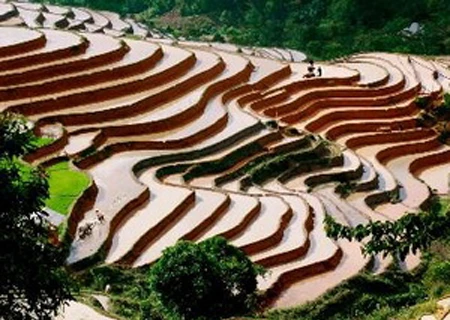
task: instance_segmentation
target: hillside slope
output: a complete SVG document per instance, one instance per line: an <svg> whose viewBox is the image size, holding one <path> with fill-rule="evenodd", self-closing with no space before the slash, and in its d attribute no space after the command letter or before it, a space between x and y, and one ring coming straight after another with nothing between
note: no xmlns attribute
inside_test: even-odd
<svg viewBox="0 0 450 320"><path fill-rule="evenodd" d="M89 6L99 9L108 9L126 14L131 13L138 14L139 19L149 25L160 27L166 32L179 36L196 39L202 38L219 40L253 46L285 47L304 51L313 58L328 59L357 52L372 51L384 51L435 55L450 54L450 7L446 0L405 0L391 1L385 0L375 1L353 0L292 0L286 1L264 0L235 0L231 1L209 0L130 0L121 2L98 0L51 0L52 3ZM410 26L416 21L419 26Z"/></svg>
<svg viewBox="0 0 450 320"><path fill-rule="evenodd" d="M73 241L68 262L75 268L84 268L96 262L117 263L133 267L147 266L157 260L163 249L181 239L198 241L214 235L222 235L271 272L259 281L259 287L265 294L267 305L278 307L297 305L320 295L343 280L358 273L368 262L361 254L356 243L335 242L326 237L323 219L327 213L343 224L352 226L370 221L397 219L407 212L426 208L433 193L448 193L441 177L447 177L450 150L440 142L434 128L418 127L416 118L420 111L416 101L417 96L427 96L438 103L449 88L450 71L445 61L381 52L356 54L343 60L311 64L292 61L292 51L278 49L251 51L237 50L235 46L151 38L149 30L131 20L124 20L109 12L17 2L1 2L0 7L0 110L22 113L35 122L36 129L44 133L57 125L65 128L54 142L28 157L27 161L48 165L68 159L91 176L93 181L72 210L67 229ZM389 262L379 259L376 272L383 271ZM88 224L93 225L92 233L87 235L81 230ZM105 216L103 222L97 220L98 210Z"/></svg>

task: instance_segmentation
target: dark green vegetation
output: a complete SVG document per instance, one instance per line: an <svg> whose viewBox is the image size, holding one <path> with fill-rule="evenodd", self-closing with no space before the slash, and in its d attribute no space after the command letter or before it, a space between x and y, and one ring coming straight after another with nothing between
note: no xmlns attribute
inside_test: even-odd
<svg viewBox="0 0 450 320"><path fill-rule="evenodd" d="M2 112L0 115L0 157L5 158L12 159L26 154L31 152L43 144L47 143L47 139L42 139L35 136L32 130L32 126L23 116L11 113L6 113Z"/></svg>
<svg viewBox="0 0 450 320"><path fill-rule="evenodd" d="M68 214L72 206L85 189L89 186L90 180L87 175L79 171L77 171L71 168L69 162L61 162L46 169L49 175L50 196L45 203L46 206L62 214Z"/></svg>
<svg viewBox="0 0 450 320"><path fill-rule="evenodd" d="M435 100L428 96L423 96L416 98L415 103L422 110L419 114L416 119L419 126L431 128L432 126L439 134L439 140L443 143L449 144L450 132L450 93L445 93L441 99Z"/></svg>
<svg viewBox="0 0 450 320"><path fill-rule="evenodd" d="M108 293L111 303L109 312L122 318L131 320L150 319L162 319L154 309L155 300L150 294L148 283L148 268L130 269L117 266L102 266L90 269L78 275L77 279L86 296L90 296L91 293L99 292L103 292L108 284L111 288ZM95 305L91 299L86 302L90 302Z"/></svg>
<svg viewBox="0 0 450 320"><path fill-rule="evenodd" d="M41 211L49 194L46 174L42 169L32 167L20 160L21 156L35 149L37 139L32 133L31 128L24 118L16 115L1 113L0 118L0 246L2 250L0 257L0 316L5 319L51 319L55 312L63 301L71 297L68 279L63 267L67 251L49 244L49 227L42 216Z"/></svg>
<svg viewBox="0 0 450 320"><path fill-rule="evenodd" d="M268 314L268 319L300 319L304 320L321 319L341 320L346 319L411 319L417 317L425 312L432 312L437 298L449 293L450 275L450 217L448 200L435 200L432 204L429 211L416 214L409 214L394 222L372 222L365 226L359 226L352 229L336 223L333 219L328 217L326 221L328 234L333 238L343 238L360 241L365 239L364 253L371 256L379 254L393 256L395 262L399 257L401 261L408 252L415 252L420 249L423 253L423 261L420 267L411 273L402 272L397 268L393 267L387 272L380 276L374 276L369 272L365 272L347 281L329 292L319 299L302 307L287 310L275 311Z"/></svg>
<svg viewBox="0 0 450 320"><path fill-rule="evenodd" d="M307 135L296 140L280 144L270 148L260 141L254 141L236 149L218 159L195 163L188 163L166 166L159 169L156 174L159 178L174 174L181 174L186 182L204 176L215 174L220 174L215 180L215 184L220 186L240 178L240 186L243 191L253 185L261 185L271 179L277 178L287 180L306 172L323 167L328 167L338 164L342 161L341 151L332 144L313 135ZM272 142L280 140L281 136L274 134L270 137Z"/></svg>
<svg viewBox="0 0 450 320"><path fill-rule="evenodd" d="M256 277L263 273L263 269L253 264L242 251L228 244L224 238L215 237L198 244L181 240L176 245L165 250L162 257L151 268L149 273L148 268L130 269L108 266L94 268L80 275L81 285L88 291L102 291L108 283L111 288L112 308L111 312L127 319L217 319L250 313L257 306L256 285Z"/></svg>
<svg viewBox="0 0 450 320"><path fill-rule="evenodd" d="M259 316L254 314L251 318L258 319L311 320L386 320L390 319L403 320L415 319L426 313L432 313L436 307L436 301L444 295L450 293L450 237L441 237L438 241L434 241L423 255L423 261L420 267L411 273L403 272L394 265L380 277L367 270L343 283L315 301L300 307L291 309L272 311ZM127 319L178 319L176 312L180 307L172 306L167 309L171 302L167 302L164 306L157 294L150 292L148 268L128 269L110 266L106 266L91 269L80 276L83 287L89 292L103 290L108 283L111 287L112 313ZM217 257L228 251L204 249L190 243L182 242L165 252L165 260L151 270L150 277L153 289L155 287L154 276L167 285L162 288L175 301L181 300L181 305L197 306L197 303L216 298L207 296L204 292L205 288L217 289L216 277L210 278L210 272L215 272L208 262L208 255L212 254ZM227 252L227 259L221 259L220 272L231 281L246 279L246 277L239 277L249 271L240 265L237 269L239 259L232 259ZM188 290L179 287L194 283L199 284ZM212 248L222 248L216 242L221 240L210 241ZM198 273L199 268L208 271L208 276ZM207 319L213 319L220 314L215 314ZM197 300L190 300L193 294ZM168 268L167 264L171 265L175 269ZM179 281L171 282L179 277ZM250 280L251 288L254 280ZM221 310L219 306L216 310Z"/></svg>
<svg viewBox="0 0 450 320"><path fill-rule="evenodd" d="M47 0L43 1L41 0L39 0L34 2L51 3L62 5L73 6L81 6L95 8L101 10L108 10L119 13L125 15L129 13L135 13L140 12L147 9L150 1L144 0L123 0L119 1L97 0Z"/></svg>
<svg viewBox="0 0 450 320"><path fill-rule="evenodd" d="M381 222L379 221L371 222L366 225L359 225L354 228L341 225L333 220L330 216L326 216L326 229L328 236L334 239L343 238L349 240L354 240L359 241L366 240L363 251L366 255L373 256L379 254L385 256L389 255L402 260L411 252L415 254L418 250L422 251L428 249L433 242L450 233L450 213L446 205L443 207L442 203L438 201L434 201L429 211L425 212L407 214L398 220Z"/></svg>
<svg viewBox="0 0 450 320"><path fill-rule="evenodd" d="M98 0L53 0L49 2L62 4L90 6L101 9L107 9L122 13L139 13L140 19L150 25L154 25L176 35L192 38L203 38L249 45L289 47L301 50L316 58L327 59L362 51L388 51L424 54L450 54L450 7L447 0L381 0L377 1L355 0L289 0L285 1L271 0L141 0L114 1ZM418 22L423 27L421 33L414 35L403 35L400 31L410 26L412 22Z"/></svg>
<svg viewBox="0 0 450 320"><path fill-rule="evenodd" d="M245 189L254 184L258 185L277 177L283 178L288 175L292 177L308 171L311 166L315 166L328 165L330 160L334 155L329 144L325 141L314 142L314 138L312 135L310 139L308 138L300 140L301 143L296 146L295 150L285 150L281 148L272 152L266 153L248 162L244 165L217 178L215 181L217 185L221 185L242 177L241 188Z"/></svg>
<svg viewBox="0 0 450 320"><path fill-rule="evenodd" d="M164 251L163 255L150 270L150 286L161 306L161 311L169 319L216 319L245 314L253 310L256 306L256 292L257 286L256 277L263 273L263 269L254 265L242 251L228 244L224 238L215 237L198 244L185 241L181 241L176 245Z"/></svg>
<svg viewBox="0 0 450 320"><path fill-rule="evenodd" d="M419 249L423 251L423 260L421 266L411 273L403 272L394 266L381 276L376 276L367 271L345 282L332 290L319 299L304 306L288 310L275 311L268 313L267 318L272 319L300 319L304 320L323 319L337 320L352 319L394 319L405 320L414 319L426 313L433 313L437 299L450 292L449 286L450 282L450 223L449 204L448 200L434 200L429 211L416 214L409 214L395 222L373 223L351 229L338 224L330 218L327 218L327 233L334 238L343 238L360 240L367 239L364 252L368 255L382 254L402 258L410 251L414 252Z"/></svg>
<svg viewBox="0 0 450 320"><path fill-rule="evenodd" d="M228 154L222 159L208 162L204 162L194 165L188 172L183 175L184 181L189 181L196 177L223 172L231 168L247 158L251 157L262 152L265 149L262 145L256 142L253 142L232 152Z"/></svg>
<svg viewBox="0 0 450 320"><path fill-rule="evenodd" d="M267 313L265 319L301 320L317 320L321 319L334 320L387 320L391 319L402 320L416 319L426 313L433 313L437 299L448 292L450 266L448 262L450 251L450 246L447 239L444 243L434 243L421 266L412 273L406 273L396 267L392 267L381 276L374 275L367 271L360 274L346 281L315 301L300 307L287 310L274 311Z"/></svg>

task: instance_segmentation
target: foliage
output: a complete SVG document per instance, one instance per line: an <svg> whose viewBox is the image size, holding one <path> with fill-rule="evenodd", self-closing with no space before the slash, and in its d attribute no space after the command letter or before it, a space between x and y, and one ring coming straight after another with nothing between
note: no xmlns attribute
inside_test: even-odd
<svg viewBox="0 0 450 320"><path fill-rule="evenodd" d="M445 93L443 97L443 99L442 104L441 104L432 110L432 112L437 118L447 120L447 122L450 118L450 95L449 93Z"/></svg>
<svg viewBox="0 0 450 320"><path fill-rule="evenodd" d="M345 199L355 191L356 184L353 182L347 181L343 181L345 182L340 182L335 189L335 192L340 195L341 198Z"/></svg>
<svg viewBox="0 0 450 320"><path fill-rule="evenodd" d="M111 300L110 312L126 319L134 320L147 319L162 319L152 306L156 302L152 302L152 296L148 284L148 268L128 268L110 265L106 265L86 270L78 275L77 279L85 292L103 292L108 285L111 288L107 294Z"/></svg>
<svg viewBox="0 0 450 320"><path fill-rule="evenodd" d="M263 270L251 262L242 251L228 244L225 239L217 237L206 240L200 244L196 244L186 241L180 241L173 247L166 249L160 259L150 270L150 287L160 304L162 312L170 319L217 319L234 315L241 315L249 312L256 307L256 290L257 286L256 277L262 274Z"/></svg>
<svg viewBox="0 0 450 320"><path fill-rule="evenodd" d="M363 253L370 256L376 255L380 253L384 256L391 255L402 260L411 252L415 254L418 250L422 251L428 249L432 243L450 231L450 214L446 208L443 208L440 202L435 201L431 207L430 212L409 213L395 221L372 221L365 225L359 225L353 228L339 224L330 216L325 217L327 235L334 239L343 238L349 240L364 241Z"/></svg>
<svg viewBox="0 0 450 320"><path fill-rule="evenodd" d="M416 121L418 126L430 128L436 125L437 121L436 117L432 114L425 111L421 111L416 117Z"/></svg>
<svg viewBox="0 0 450 320"><path fill-rule="evenodd" d="M438 241L433 242L427 251L422 252L422 264L412 272L403 272L394 265L381 275L374 275L368 270L342 283L319 298L302 306L296 307L291 309L270 311L265 315L264 319L303 320L320 320L324 319L331 320L384 320L391 319L402 320L419 319L422 315L435 312L437 300L450 292L449 262L450 256L450 242L447 234Z"/></svg>
<svg viewBox="0 0 450 320"><path fill-rule="evenodd" d="M148 7L146 1L147 0L127 0L119 1L97 0L38 0L38 2L55 4L71 6L76 6L89 7L102 10L108 10L116 12L122 14L134 13L140 12L144 10Z"/></svg>
<svg viewBox="0 0 450 320"><path fill-rule="evenodd" d="M382 0L375 1L355 0L289 0L285 1L269 0L136 0L117 1L97 0L42 0L40 1L65 5L86 6L98 9L115 11L122 14L139 13L138 17L150 26L161 25L165 27L167 32L190 38L200 38L204 36L247 45L289 47L303 51L313 58L327 59L364 51L387 51L435 55L450 53L450 10L447 0L400 0L396 1ZM422 32L412 35L401 31L413 22L419 22L423 28Z"/></svg>
<svg viewBox="0 0 450 320"><path fill-rule="evenodd" d="M398 269L392 269L379 276L374 275L368 272L364 272L346 281L330 291L320 298L312 302L296 308L286 310L272 311L267 314L267 319L286 319L293 320L297 319L308 320L317 320L322 319L335 320L354 319L352 320L373 319L391 319L387 317L375 317L375 315L385 314L391 316L395 314L402 308L416 304L425 300L427 296L423 286L420 280L422 273L414 274L405 273Z"/></svg>
<svg viewBox="0 0 450 320"><path fill-rule="evenodd" d="M34 168L20 161L17 157L33 150L36 137L32 134L31 127L23 117L10 114L0 114L0 121L0 246L2 250L0 257L0 314L6 319L51 319L63 301L71 297L68 279L63 267L66 253L63 249L50 245L48 240L49 236L48 226L42 215L41 210L48 195L48 189L47 176L41 168Z"/></svg>
<svg viewBox="0 0 450 320"><path fill-rule="evenodd" d="M448 130L443 130L445 131L440 132L438 138L438 139L441 143L446 144L448 139L450 138L450 132L446 131Z"/></svg>
<svg viewBox="0 0 450 320"><path fill-rule="evenodd" d="M444 104L443 102L444 107L449 108L450 108L450 93L446 92L445 94L444 92Z"/></svg>
<svg viewBox="0 0 450 320"><path fill-rule="evenodd" d="M184 16L207 15L220 25L208 34L213 35L219 31L227 40L248 45L292 47L307 52L310 56L320 58L331 58L356 52L376 50L410 52L430 54L441 54L450 52L450 31L446 27L449 22L449 9L444 0L401 0L394 2L386 0L373 1L355 0L291 0L287 1L263 0L220 1L216 0L176 0L168 1L161 0L150 2L146 21L154 22L159 20L158 16L171 11L178 11ZM423 32L415 35L405 35L401 31L417 20L423 27ZM179 34L189 37L197 32L180 29Z"/></svg>
<svg viewBox="0 0 450 320"><path fill-rule="evenodd" d="M73 204L87 187L89 186L90 180L88 176L83 173L70 168L69 162L63 162L56 164L47 169L49 176L50 197L45 201L46 206L62 214L68 214L70 209Z"/></svg>
<svg viewBox="0 0 450 320"><path fill-rule="evenodd" d="M426 109L430 104L432 101L430 96L417 96L415 99L415 104L416 104L418 108L422 109Z"/></svg>
<svg viewBox="0 0 450 320"><path fill-rule="evenodd" d="M37 141L34 144L36 148L40 148L48 145L54 142L55 140L53 138L47 137L38 137Z"/></svg>
<svg viewBox="0 0 450 320"><path fill-rule="evenodd" d="M33 134L32 126L23 116L11 113L2 113L0 115L0 156L12 158L12 157L24 155L36 149L37 145L40 143L38 138Z"/></svg>

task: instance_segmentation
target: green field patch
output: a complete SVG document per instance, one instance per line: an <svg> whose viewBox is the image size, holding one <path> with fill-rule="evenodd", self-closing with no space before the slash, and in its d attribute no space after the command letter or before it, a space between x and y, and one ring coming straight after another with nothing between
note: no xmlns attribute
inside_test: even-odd
<svg viewBox="0 0 450 320"><path fill-rule="evenodd" d="M65 215L68 214L72 206L83 192L90 184L90 178L85 174L79 171L77 171L71 168L69 162L61 162L48 168L47 171L49 175L50 197L46 202L46 206L53 210Z"/></svg>
<svg viewBox="0 0 450 320"><path fill-rule="evenodd" d="M37 148L41 148L45 146L49 145L55 141L55 139L48 137L38 137L34 143L34 144L36 147Z"/></svg>

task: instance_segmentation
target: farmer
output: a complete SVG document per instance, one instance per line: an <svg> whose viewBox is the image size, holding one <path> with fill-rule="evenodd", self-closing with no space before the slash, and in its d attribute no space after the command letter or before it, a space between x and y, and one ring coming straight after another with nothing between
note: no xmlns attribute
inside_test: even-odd
<svg viewBox="0 0 450 320"><path fill-rule="evenodd" d="M100 224L103 224L104 220L105 222L105 218L104 216L99 209L97 209L95 210L96 216Z"/></svg>

